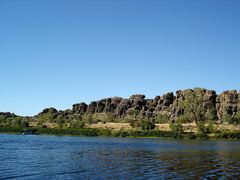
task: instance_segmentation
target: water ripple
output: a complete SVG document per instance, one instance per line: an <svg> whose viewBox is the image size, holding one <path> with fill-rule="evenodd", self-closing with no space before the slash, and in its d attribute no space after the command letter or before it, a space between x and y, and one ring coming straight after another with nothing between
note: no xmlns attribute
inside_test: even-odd
<svg viewBox="0 0 240 180"><path fill-rule="evenodd" d="M35 136L34 136L0 135L0 179L237 179L240 175L240 141L177 141L171 140L149 139L94 138L80 137Z"/></svg>

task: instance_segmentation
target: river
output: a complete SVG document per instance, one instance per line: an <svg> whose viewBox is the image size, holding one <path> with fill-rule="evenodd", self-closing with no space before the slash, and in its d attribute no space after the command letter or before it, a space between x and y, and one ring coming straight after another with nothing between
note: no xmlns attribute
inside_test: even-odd
<svg viewBox="0 0 240 180"><path fill-rule="evenodd" d="M213 140L209 141L199 140L171 140L143 138L116 138L94 137L47 136L43 135L18 135L0 134L0 179L115 179L211 179L238 179L240 176L240 141L231 141Z"/></svg>

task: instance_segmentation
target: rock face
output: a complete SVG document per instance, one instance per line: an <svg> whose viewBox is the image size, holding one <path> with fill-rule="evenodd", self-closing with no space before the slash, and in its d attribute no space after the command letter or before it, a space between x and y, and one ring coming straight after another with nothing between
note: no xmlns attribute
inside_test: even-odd
<svg viewBox="0 0 240 180"><path fill-rule="evenodd" d="M18 116L14 114L9 112L0 112L0 116L4 117L5 118L17 117Z"/></svg>
<svg viewBox="0 0 240 180"><path fill-rule="evenodd" d="M230 91L225 91L218 96L217 97L216 102L217 114L219 119L221 119L225 116L227 116L234 117L239 109L239 95L236 90L228 90Z"/></svg>
<svg viewBox="0 0 240 180"><path fill-rule="evenodd" d="M157 102L157 104L153 113L154 113L155 116L160 115L167 115L170 119L172 112L172 106L175 98L172 92L170 92L163 95L164 96L159 96L155 97L155 99Z"/></svg>
<svg viewBox="0 0 240 180"><path fill-rule="evenodd" d="M73 105L72 110L74 114L78 114L82 115L82 114L86 113L88 105L86 103L82 102L83 103L75 104Z"/></svg>
<svg viewBox="0 0 240 180"><path fill-rule="evenodd" d="M119 117L123 117L125 116L127 111L131 106L131 100L127 99L122 99L120 103L118 105L115 111L116 116Z"/></svg>
<svg viewBox="0 0 240 180"><path fill-rule="evenodd" d="M116 109L122 100L122 98L118 97L114 97L112 98L108 98L106 101L106 106L105 111L108 113L114 113Z"/></svg>
<svg viewBox="0 0 240 180"><path fill-rule="evenodd" d="M85 102L74 104L71 110L61 111L58 112L55 108L44 109L42 113L47 113L49 112L56 116L57 112L67 116L76 115L110 113L117 118L122 118L131 116L139 119L150 118L155 118L159 116L164 116L171 120L175 120L182 115L184 115L184 110L181 105L183 101L188 97L189 92L199 95L202 99L203 106L206 119L211 118L217 120L217 117L220 121L226 114L233 118L240 109L240 93L235 90L224 91L224 92L217 96L216 91L200 88L194 88L196 89L179 90L174 94L173 92L169 92L161 96L157 96L153 99L146 99L145 95L139 94L132 95L129 99L126 99L119 97L106 98L98 101L93 101L88 106Z"/></svg>

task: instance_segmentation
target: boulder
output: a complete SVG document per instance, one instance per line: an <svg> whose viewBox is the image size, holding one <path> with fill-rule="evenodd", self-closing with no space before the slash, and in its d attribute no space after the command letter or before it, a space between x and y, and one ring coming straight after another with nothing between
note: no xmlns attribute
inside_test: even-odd
<svg viewBox="0 0 240 180"><path fill-rule="evenodd" d="M40 113L44 114L49 113L54 113L52 114L57 113L59 112L55 109L56 108L51 107L52 108L46 108Z"/></svg>
<svg viewBox="0 0 240 180"><path fill-rule="evenodd" d="M137 99L145 99L145 95L141 94L137 94L130 96L131 101L132 100Z"/></svg>
<svg viewBox="0 0 240 180"><path fill-rule="evenodd" d="M116 116L119 117L123 117L125 116L127 111L131 106L131 101L128 99L122 99L122 100L117 107L115 111Z"/></svg>
<svg viewBox="0 0 240 180"><path fill-rule="evenodd" d="M86 113L89 114L91 114L95 113L96 108L97 104L97 102L95 101L93 101L88 105Z"/></svg>
<svg viewBox="0 0 240 180"><path fill-rule="evenodd" d="M136 95L132 95L130 98L131 102L131 107L137 110L138 111L142 110L142 107L146 105L147 101L145 99L145 95L137 94Z"/></svg>
<svg viewBox="0 0 240 180"><path fill-rule="evenodd" d="M106 99L102 99L104 100L97 101L97 104L95 112L98 113L102 113L103 112L105 108L107 103Z"/></svg>
<svg viewBox="0 0 240 180"><path fill-rule="evenodd" d="M155 99L147 99L146 102L146 106L153 108L155 108L156 107L158 103L158 98L157 100ZM159 97L160 97L160 96L159 95Z"/></svg>
<svg viewBox="0 0 240 180"><path fill-rule="evenodd" d="M110 111L110 113L114 113L114 112L118 106L119 104L122 100L122 98L118 97L112 97L114 98L110 98L110 99L106 105L106 107L105 111L109 113Z"/></svg>
<svg viewBox="0 0 240 180"><path fill-rule="evenodd" d="M72 108L72 112L75 114L79 114L82 115L86 113L88 105L86 103L82 102L83 103L74 104Z"/></svg>
<svg viewBox="0 0 240 180"><path fill-rule="evenodd" d="M211 90L206 90L204 96L204 101L206 108L210 109L208 108L212 108L214 107L215 109L216 103L216 98L217 96L215 91Z"/></svg>
<svg viewBox="0 0 240 180"><path fill-rule="evenodd" d="M174 99L174 95L173 92L171 92L166 94L165 94L161 97L162 101L162 105L165 106L169 106L173 103Z"/></svg>

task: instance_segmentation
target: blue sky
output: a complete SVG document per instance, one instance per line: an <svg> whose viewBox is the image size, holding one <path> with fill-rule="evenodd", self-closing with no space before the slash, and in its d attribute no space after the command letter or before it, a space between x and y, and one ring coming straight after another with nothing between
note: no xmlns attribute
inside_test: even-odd
<svg viewBox="0 0 240 180"><path fill-rule="evenodd" d="M139 93L145 94L149 99L166 92L195 87L203 87L216 90L218 93L227 89L239 89L240 65L240 0L164 0L100 0L15 0L0 0L0 7L0 93L0 111L8 111L23 115L32 115L36 114L46 107L54 107L58 109L70 109L72 104L82 101L89 102L102 98L116 96L128 97L132 94Z"/></svg>

